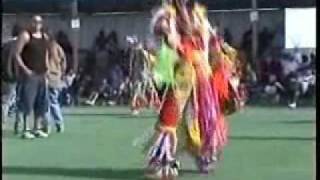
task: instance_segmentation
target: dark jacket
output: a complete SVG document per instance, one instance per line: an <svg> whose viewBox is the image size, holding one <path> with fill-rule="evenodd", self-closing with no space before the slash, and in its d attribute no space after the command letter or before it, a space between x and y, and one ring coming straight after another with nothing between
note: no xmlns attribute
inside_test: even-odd
<svg viewBox="0 0 320 180"><path fill-rule="evenodd" d="M16 43L16 39L12 39L2 45L2 55L1 62L2 66L1 79L6 82L16 82L18 78L18 67L14 57L14 48Z"/></svg>

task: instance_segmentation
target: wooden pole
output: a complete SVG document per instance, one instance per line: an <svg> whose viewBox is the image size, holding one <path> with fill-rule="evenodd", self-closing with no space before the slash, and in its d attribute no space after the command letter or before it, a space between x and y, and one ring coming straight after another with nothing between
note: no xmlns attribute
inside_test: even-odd
<svg viewBox="0 0 320 180"><path fill-rule="evenodd" d="M72 68L74 73L77 73L78 69L78 65L79 57L78 52L79 54L79 33L80 27L72 27L73 43L73 47L72 45L73 51L72 56L73 62L73 66ZM71 4L71 10L72 20L70 21L74 21L79 18L78 11L78 0L73 0Z"/></svg>
<svg viewBox="0 0 320 180"><path fill-rule="evenodd" d="M259 71L259 63L257 59L258 45L258 17L257 4L257 0L252 0L252 10L251 15L252 33L252 51L251 58L253 67L256 72Z"/></svg>

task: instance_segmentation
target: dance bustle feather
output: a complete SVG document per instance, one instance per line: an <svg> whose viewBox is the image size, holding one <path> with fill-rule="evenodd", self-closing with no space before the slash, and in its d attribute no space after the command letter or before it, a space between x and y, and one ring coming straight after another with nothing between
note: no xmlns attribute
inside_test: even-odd
<svg viewBox="0 0 320 180"><path fill-rule="evenodd" d="M175 61L176 61L178 57L175 51L174 51L163 42L162 42L160 51L158 53L158 60L154 68L154 76L157 86L160 87L165 84L166 85L173 85L174 83L174 69Z"/></svg>
<svg viewBox="0 0 320 180"><path fill-rule="evenodd" d="M212 87L210 86L208 69L206 69L206 66L201 65L206 62L200 52L196 50L194 42L190 39L185 39L183 45L183 53L186 58L187 62L189 62L193 64L195 68L197 80L197 98L196 102L198 107L198 117L201 135L201 139L203 139L202 150L204 152L210 152L211 150L213 140L214 122L216 118L216 114L214 106L218 105L214 102L215 98L212 92Z"/></svg>

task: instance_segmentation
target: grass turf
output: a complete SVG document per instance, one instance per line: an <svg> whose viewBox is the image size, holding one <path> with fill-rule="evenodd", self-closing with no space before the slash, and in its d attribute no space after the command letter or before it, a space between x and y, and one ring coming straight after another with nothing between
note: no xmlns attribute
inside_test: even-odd
<svg viewBox="0 0 320 180"><path fill-rule="evenodd" d="M128 108L120 107L104 107L102 108L78 108L65 110L66 130L63 134L52 133L48 139L23 140L13 135L13 131L9 128L3 130L2 142L3 172L3 179L8 180L67 180L112 179L143 179L144 156L141 152L141 148L133 145L134 140L153 126L156 116L148 110L137 117L130 116ZM213 179L220 180L310 180L315 178L315 108L303 108L295 110L284 108L247 107L249 108L230 117L231 132L229 145L225 149L224 156L215 173L206 176L197 174L192 160L186 156L181 157L183 171L179 179L188 180Z"/></svg>

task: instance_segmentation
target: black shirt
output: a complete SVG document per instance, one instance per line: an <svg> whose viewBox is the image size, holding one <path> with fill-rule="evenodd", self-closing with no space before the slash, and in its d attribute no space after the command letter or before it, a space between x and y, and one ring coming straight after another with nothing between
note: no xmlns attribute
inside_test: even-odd
<svg viewBox="0 0 320 180"><path fill-rule="evenodd" d="M22 52L22 57L23 61L28 68L37 74L42 74L46 73L47 69L46 61L46 57L47 43L45 39L43 33L41 38L37 38L33 37L31 33L29 33L30 37L30 41L26 44Z"/></svg>

